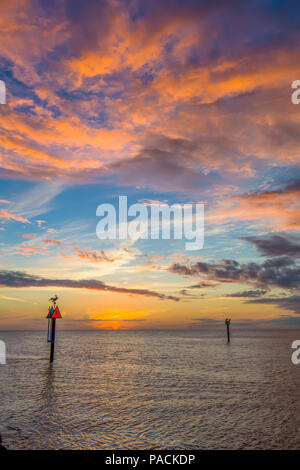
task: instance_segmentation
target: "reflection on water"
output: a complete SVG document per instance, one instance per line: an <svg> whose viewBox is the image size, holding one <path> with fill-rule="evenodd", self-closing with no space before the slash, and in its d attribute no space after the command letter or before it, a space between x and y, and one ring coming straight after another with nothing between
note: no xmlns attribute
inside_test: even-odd
<svg viewBox="0 0 300 470"><path fill-rule="evenodd" d="M300 333L287 331L251 332L244 334L233 330L232 344L226 344L225 332L176 331L104 332L57 332L55 364L50 368L48 361L49 352L44 332L1 332L0 337L7 344L7 365L0 367L1 416L0 429L4 444L13 449L171 449L300 448L300 408L299 404L300 368L291 363L291 344L294 339L300 339Z"/></svg>

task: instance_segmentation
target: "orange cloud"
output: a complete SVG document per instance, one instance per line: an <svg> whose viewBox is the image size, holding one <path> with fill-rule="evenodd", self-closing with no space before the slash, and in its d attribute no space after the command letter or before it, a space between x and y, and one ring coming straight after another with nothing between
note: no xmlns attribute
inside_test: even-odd
<svg viewBox="0 0 300 470"><path fill-rule="evenodd" d="M298 181L289 185L283 190L261 192L257 192L230 197L226 200L222 201L221 206L217 209L215 213L211 212L206 219L208 223L215 223L217 224L240 220L245 221L259 221L262 225L269 226L274 230L287 230L296 231L300 229L300 200L299 196L300 192L299 182Z"/></svg>
<svg viewBox="0 0 300 470"><path fill-rule="evenodd" d="M75 252L78 257L92 262L94 263L105 262L110 262L110 263L115 261L115 259L108 258L103 250L96 251L88 250L80 250L75 248Z"/></svg>
<svg viewBox="0 0 300 470"><path fill-rule="evenodd" d="M19 254L25 256L30 256L34 254L47 254L47 248L43 246L25 246L21 245L16 247L16 254Z"/></svg>
<svg viewBox="0 0 300 470"><path fill-rule="evenodd" d="M298 118L296 107L291 106L288 94L291 78L299 74L298 53L295 47L286 48L284 44L266 48L245 48L234 53L210 54L223 31L217 21L215 30L208 32L205 23L208 15L213 13L213 7L197 5L187 8L177 5L171 9L163 3L154 7L151 13L134 20L122 2L112 1L90 5L89 11L77 4L78 18L72 20L63 6L57 8L55 17L49 16L41 9L39 17L35 17L34 3L28 0L12 1L9 6L0 6L1 56L13 65L13 74L33 91L29 98L12 97L11 106L1 107L1 125L3 133L0 155L0 163L4 174L33 179L62 177L77 181L85 181L105 172L116 172L111 163L133 160L144 148L163 151L151 138L150 133L191 144L192 149L187 151L189 157L183 163L186 169L200 168L204 171L222 171L222 175L235 174L246 176L255 176L258 158L260 166L277 160L291 166L299 161ZM168 178L174 189L179 188L176 179ZM30 106L30 112L21 112L21 106ZM162 152L158 157L163 165L166 156ZM171 148L172 157L177 154L178 147ZM62 44L66 53L60 55L59 48ZM51 58L56 51L55 63ZM142 170L148 177L147 167ZM160 173L161 166L155 170ZM155 184L153 179L148 184Z"/></svg>
<svg viewBox="0 0 300 470"><path fill-rule="evenodd" d="M31 224L31 222L25 218L23 217L8 211L4 209L1 209L0 212L0 218L1 218L6 221L9 220L13 220L25 223L27 223Z"/></svg>
<svg viewBox="0 0 300 470"><path fill-rule="evenodd" d="M66 40L68 33L65 28L66 22L59 22L57 17L51 19L41 15L37 22L36 11L32 10L37 7L32 0L13 1L0 3L0 27L2 39L1 40L1 55L9 62L13 64L14 76L21 81L27 80L28 82L35 83L39 82L40 78L34 67L40 62L47 52L53 51L56 46Z"/></svg>
<svg viewBox="0 0 300 470"><path fill-rule="evenodd" d="M265 61L264 53L258 54L250 54L243 58L232 61L226 59L200 67L190 67L182 66L158 77L153 83L153 87L158 91L161 100L170 102L174 104L179 100L186 100L191 99L195 100L199 103L212 103L218 101L221 97L238 95L251 92L262 87L269 89L277 89L282 85L286 84L287 76L297 76L299 68L296 58L296 52L274 51L269 54L268 61Z"/></svg>

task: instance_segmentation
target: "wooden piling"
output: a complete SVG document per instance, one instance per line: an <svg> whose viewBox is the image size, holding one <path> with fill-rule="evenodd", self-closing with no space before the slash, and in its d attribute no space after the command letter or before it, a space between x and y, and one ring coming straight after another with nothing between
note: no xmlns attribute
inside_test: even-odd
<svg viewBox="0 0 300 470"><path fill-rule="evenodd" d="M225 320L225 324L227 328L227 335L228 343L230 343L230 324L231 320L230 318L226 318Z"/></svg>
<svg viewBox="0 0 300 470"><path fill-rule="evenodd" d="M56 323L56 319L58 318L62 318L58 307L55 302L59 299L57 295L54 296L48 300L53 303L52 307L49 307L47 318L48 318L48 334L47 341L51 343L50 350L50 365L54 360L55 338Z"/></svg>
<svg viewBox="0 0 300 470"><path fill-rule="evenodd" d="M50 363L52 363L54 359L54 355L55 341L55 334L56 322L56 318L52 318L51 321L51 340L50 357Z"/></svg>

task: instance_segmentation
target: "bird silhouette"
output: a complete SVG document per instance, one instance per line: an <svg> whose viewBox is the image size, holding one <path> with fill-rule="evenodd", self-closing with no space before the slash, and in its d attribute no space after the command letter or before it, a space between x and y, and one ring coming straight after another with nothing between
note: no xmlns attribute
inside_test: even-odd
<svg viewBox="0 0 300 470"><path fill-rule="evenodd" d="M56 294L55 296L50 298L49 301L54 302L52 303L56 303L57 299L58 301L58 297Z"/></svg>

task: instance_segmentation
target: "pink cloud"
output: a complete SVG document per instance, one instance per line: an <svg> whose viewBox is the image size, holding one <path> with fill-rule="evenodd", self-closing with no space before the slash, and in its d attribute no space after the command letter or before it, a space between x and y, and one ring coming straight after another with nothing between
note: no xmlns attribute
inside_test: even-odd
<svg viewBox="0 0 300 470"><path fill-rule="evenodd" d="M116 260L107 257L104 251L102 250L96 251L88 250L84 250L76 249L75 247L75 253L79 258L90 261L94 263L105 262L113 262Z"/></svg>
<svg viewBox="0 0 300 470"><path fill-rule="evenodd" d="M36 220L37 225L40 227L44 224L47 223L45 220Z"/></svg>
<svg viewBox="0 0 300 470"><path fill-rule="evenodd" d="M32 239L36 237L36 234L34 233L26 233L22 235L24 239Z"/></svg>
<svg viewBox="0 0 300 470"><path fill-rule="evenodd" d="M25 256L30 256L36 254L47 254L47 248L43 246L25 246L21 245L16 247L16 254L19 254Z"/></svg>
<svg viewBox="0 0 300 470"><path fill-rule="evenodd" d="M52 244L53 245L62 246L63 243L61 241L54 239L45 239L47 240L43 240L43 243L50 245Z"/></svg>
<svg viewBox="0 0 300 470"><path fill-rule="evenodd" d="M25 218L17 215L4 209L0 210L0 218L1 218L6 221L11 220L19 221L20 222L27 223L31 224L31 222Z"/></svg>

